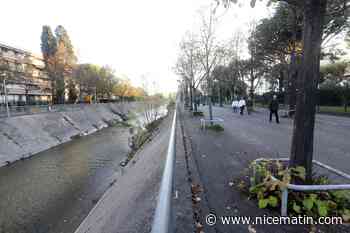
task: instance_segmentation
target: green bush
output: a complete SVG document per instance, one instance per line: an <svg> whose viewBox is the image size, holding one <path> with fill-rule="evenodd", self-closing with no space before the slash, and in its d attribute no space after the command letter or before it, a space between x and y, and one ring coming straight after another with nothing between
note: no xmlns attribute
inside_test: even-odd
<svg viewBox="0 0 350 233"><path fill-rule="evenodd" d="M212 124L214 125L206 125L206 129L212 130L218 132L224 131L224 129L221 125L217 124Z"/></svg>
<svg viewBox="0 0 350 233"><path fill-rule="evenodd" d="M201 111L193 111L193 116L197 117L198 116L204 116L204 113Z"/></svg>
<svg viewBox="0 0 350 233"><path fill-rule="evenodd" d="M305 179L305 170L303 167L287 168L281 163L277 161L262 161L260 162L254 162L251 164L250 169L255 170L255 174L250 176L250 181L251 185L249 189L250 197L257 198L259 208L268 208L275 209L280 208L282 191L291 181L303 182ZM290 190L288 200L288 213L291 215L306 215L314 217L325 216L341 216L345 222L349 222L350 218L350 191L324 191L298 192ZM326 176L313 177L313 184L322 185L329 184L330 182ZM272 180L272 175L278 179L276 180Z"/></svg>

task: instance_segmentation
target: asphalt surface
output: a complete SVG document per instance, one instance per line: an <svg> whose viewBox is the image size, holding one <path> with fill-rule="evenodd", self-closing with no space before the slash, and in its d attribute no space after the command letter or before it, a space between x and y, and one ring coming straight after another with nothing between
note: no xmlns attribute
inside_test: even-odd
<svg viewBox="0 0 350 233"><path fill-rule="evenodd" d="M310 226L266 225L255 225L249 230L249 225L225 225L218 223L214 226L208 226L205 222L205 216L210 213L220 216L249 216L278 215L278 213L259 209L254 201L247 200L247 196L237 189L237 178L242 177L242 172L252 160L261 157L289 157L292 128L292 119L280 118L281 124L269 123L267 110L261 109L251 115L240 115L227 108L213 107L214 117L221 117L224 121L223 125L225 130L221 132L205 131L200 130L199 118L191 117L188 111L183 111L184 128L191 142L193 158L200 182L203 188L203 193L201 197L205 209L201 213L201 222L204 226L204 232L224 233L229 232L264 232L268 233L303 232L310 232ZM316 121L314 158L322 162L348 173L350 173L350 146L349 142L350 130L350 118L322 115L318 115ZM329 226L319 232L350 232L349 229ZM199 108L208 116L207 107Z"/></svg>
<svg viewBox="0 0 350 233"><path fill-rule="evenodd" d="M252 146L259 153L263 156L270 157L289 157L291 143L293 123L291 118L280 118L280 124L276 124L273 118L273 123L269 123L269 112L265 109L259 109L251 115L246 114L242 116L238 114L233 114L230 108L226 107L222 108L218 107L214 107L214 116L223 118L225 122L224 124L225 128L236 140ZM317 115L316 118L314 147L314 159L318 160L329 165L350 174L350 145L349 141L350 135L350 118L326 115ZM207 111L207 108L202 107L202 110Z"/></svg>

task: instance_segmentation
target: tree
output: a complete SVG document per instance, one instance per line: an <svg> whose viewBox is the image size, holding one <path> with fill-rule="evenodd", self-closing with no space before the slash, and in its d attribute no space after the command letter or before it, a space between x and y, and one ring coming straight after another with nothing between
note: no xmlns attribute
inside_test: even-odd
<svg viewBox="0 0 350 233"><path fill-rule="evenodd" d="M290 161L290 166L305 166L307 181L311 183L312 175L313 143L314 139L315 111L317 100L316 96L319 77L320 61L321 45L322 41L324 20L327 4L327 0L306 0L303 6L304 10L303 35L303 52L301 64L301 70L298 77L300 84L298 88L300 89L297 96L292 142Z"/></svg>
<svg viewBox="0 0 350 233"><path fill-rule="evenodd" d="M290 109L295 109L296 95L296 91L297 87L296 83L298 72L298 66L301 60L302 50L301 44L303 23L303 13L301 8L294 5L288 4L283 1L279 1L274 14L271 18L263 19L257 28L258 49L265 59L276 64L276 62L287 65L288 66L279 66L284 68L288 78L285 79L285 102L289 105ZM335 11L339 11L339 5L343 1L328 1L323 27L322 48L327 48L330 40L349 28L349 20L347 20L347 13L345 11L344 14L334 13ZM337 55L333 52L328 52L322 51L321 55L334 59ZM288 59L290 61L288 65Z"/></svg>
<svg viewBox="0 0 350 233"><path fill-rule="evenodd" d="M187 33L186 37L182 41L180 44L180 53L175 68L175 72L182 76L185 81L188 85L190 90L190 110L193 110L194 105L194 111L197 112L197 95L196 95L198 87L205 77L202 66L199 59L199 42L195 35L191 34L192 33Z"/></svg>
<svg viewBox="0 0 350 233"><path fill-rule="evenodd" d="M60 63L64 66L64 71L70 73L71 73L73 69L77 62L77 58L74 52L74 49L68 34L64 27L60 25L58 25L55 31L57 44L57 50L60 54L59 59L60 59Z"/></svg>
<svg viewBox="0 0 350 233"><path fill-rule="evenodd" d="M250 98L254 101L254 95L256 88L260 85L262 77L266 73L267 69L265 64L264 63L263 57L261 53L259 53L258 46L258 44L256 32L256 23L253 22L250 26L250 36L248 39L248 50L250 57L248 60L244 61L243 66L247 71L247 75L246 75L248 83L249 83L249 94Z"/></svg>
<svg viewBox="0 0 350 233"><path fill-rule="evenodd" d="M223 89L222 85L225 80L227 77L227 71L226 67L222 65L219 65L215 67L212 72L212 78L214 81L214 86L213 90L214 92L216 88L217 89L218 101L221 107L222 105L223 107Z"/></svg>
<svg viewBox="0 0 350 233"><path fill-rule="evenodd" d="M52 87L52 96L54 100L56 96L56 64L57 66L55 56L57 49L57 43L56 39L53 34L51 29L50 26L44 25L42 29L41 40L41 50L42 52L46 70L48 74L51 79Z"/></svg>
<svg viewBox="0 0 350 233"><path fill-rule="evenodd" d="M223 78L224 76L224 86L227 86L230 93L230 98L231 100L238 95L242 96L246 94L246 90L245 77L247 74L247 70L245 66L245 62L242 58L242 54L246 39L244 35L241 31L238 30L234 32L233 36L229 42L225 46L225 51L224 62L225 66L224 73Z"/></svg>
<svg viewBox="0 0 350 233"><path fill-rule="evenodd" d="M274 84L278 81L280 87L283 86L285 97L285 102L289 107L291 109L295 109L297 72L301 54L302 16L301 10L284 2L280 2L277 6L274 15L270 18L263 19L257 26L255 32L255 38L258 55L267 62L274 68L270 70L270 76L269 81ZM283 84L279 81L283 80Z"/></svg>
<svg viewBox="0 0 350 233"><path fill-rule="evenodd" d="M216 16L216 7L210 8L208 16L202 15L202 23L200 28L199 51L199 60L203 68L205 76L207 87L207 92L209 100L209 119L212 120L213 116L212 107L213 81L211 77L213 69L220 63L223 53L223 49L219 45L216 39L215 34L215 26L217 22L218 18Z"/></svg>
<svg viewBox="0 0 350 233"><path fill-rule="evenodd" d="M76 86L72 79L71 78L68 82L67 88L68 90L68 102L71 103L75 103L77 101L78 95Z"/></svg>
<svg viewBox="0 0 350 233"><path fill-rule="evenodd" d="M322 41L326 15L327 3L330 5L337 4L334 11L327 13L331 15L344 13L349 6L346 0L342 1L312 0L306 0L302 1L296 0L280 0L297 7L303 10L303 31L302 44L303 52L302 59L298 76L298 80L300 84L297 99L293 131L290 160L289 162L291 167L300 166L305 166L307 182L311 182L312 174L313 144L314 138L315 113L317 88L320 74L319 70L320 68L321 45ZM255 5L256 0L251 0L251 6ZM231 0L224 0L223 2L227 4L231 2ZM237 2L237 0L232 0L233 2Z"/></svg>
<svg viewBox="0 0 350 233"><path fill-rule="evenodd" d="M118 85L114 86L113 93L118 96L124 101L126 97L128 97L132 96L132 88L133 88L129 79L121 79Z"/></svg>
<svg viewBox="0 0 350 233"><path fill-rule="evenodd" d="M61 25L57 27L55 31L55 35L54 36L50 27L44 24L42 31L41 40L41 48L46 68L50 77L52 81L53 98L56 103L64 103L65 99L65 90L66 84L65 77L71 78L72 73L77 61L72 44L69 38L67 31Z"/></svg>
<svg viewBox="0 0 350 233"><path fill-rule="evenodd" d="M97 93L101 98L110 99L112 95L114 86L117 85L118 81L119 80L115 77L114 72L110 67L106 66L99 68L98 73L98 79L96 85Z"/></svg>
<svg viewBox="0 0 350 233"><path fill-rule="evenodd" d="M100 72L100 67L96 65L92 64L81 64L76 66L73 72L74 80L74 82L78 85L79 93L79 101L83 101L83 95L88 96L94 96L95 101L97 101L97 93L98 89L97 88L99 80Z"/></svg>
<svg viewBox="0 0 350 233"><path fill-rule="evenodd" d="M320 73L321 71L321 78L320 89L332 90L336 90L337 93L340 93L342 100L344 108L344 111L347 112L348 102L349 104L350 98L350 81L349 77L345 75L347 68L350 64L347 62L343 61L341 62L332 63L325 65L321 66Z"/></svg>

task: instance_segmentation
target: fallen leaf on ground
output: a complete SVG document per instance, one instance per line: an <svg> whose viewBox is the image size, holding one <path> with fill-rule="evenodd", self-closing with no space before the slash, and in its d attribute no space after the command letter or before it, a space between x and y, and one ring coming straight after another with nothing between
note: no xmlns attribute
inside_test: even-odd
<svg viewBox="0 0 350 233"><path fill-rule="evenodd" d="M192 184L191 186L191 190L193 194L196 194L202 192L203 190L200 185L196 185Z"/></svg>
<svg viewBox="0 0 350 233"><path fill-rule="evenodd" d="M255 229L250 225L249 224L248 229L249 233L256 233L256 229Z"/></svg>
<svg viewBox="0 0 350 233"><path fill-rule="evenodd" d="M196 222L196 226L197 230L204 228L203 227L203 226L200 222Z"/></svg>

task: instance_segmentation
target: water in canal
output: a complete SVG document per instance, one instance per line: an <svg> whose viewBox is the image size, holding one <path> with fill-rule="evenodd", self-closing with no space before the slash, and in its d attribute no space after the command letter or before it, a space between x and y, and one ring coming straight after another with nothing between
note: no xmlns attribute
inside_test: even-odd
<svg viewBox="0 0 350 233"><path fill-rule="evenodd" d="M10 166L0 168L0 233L68 233L73 232L109 186L114 182L116 173L120 168L119 164L125 157L129 150L128 143L129 132L127 127L116 126L107 128L88 136L76 139L38 154L29 159L17 162Z"/></svg>

